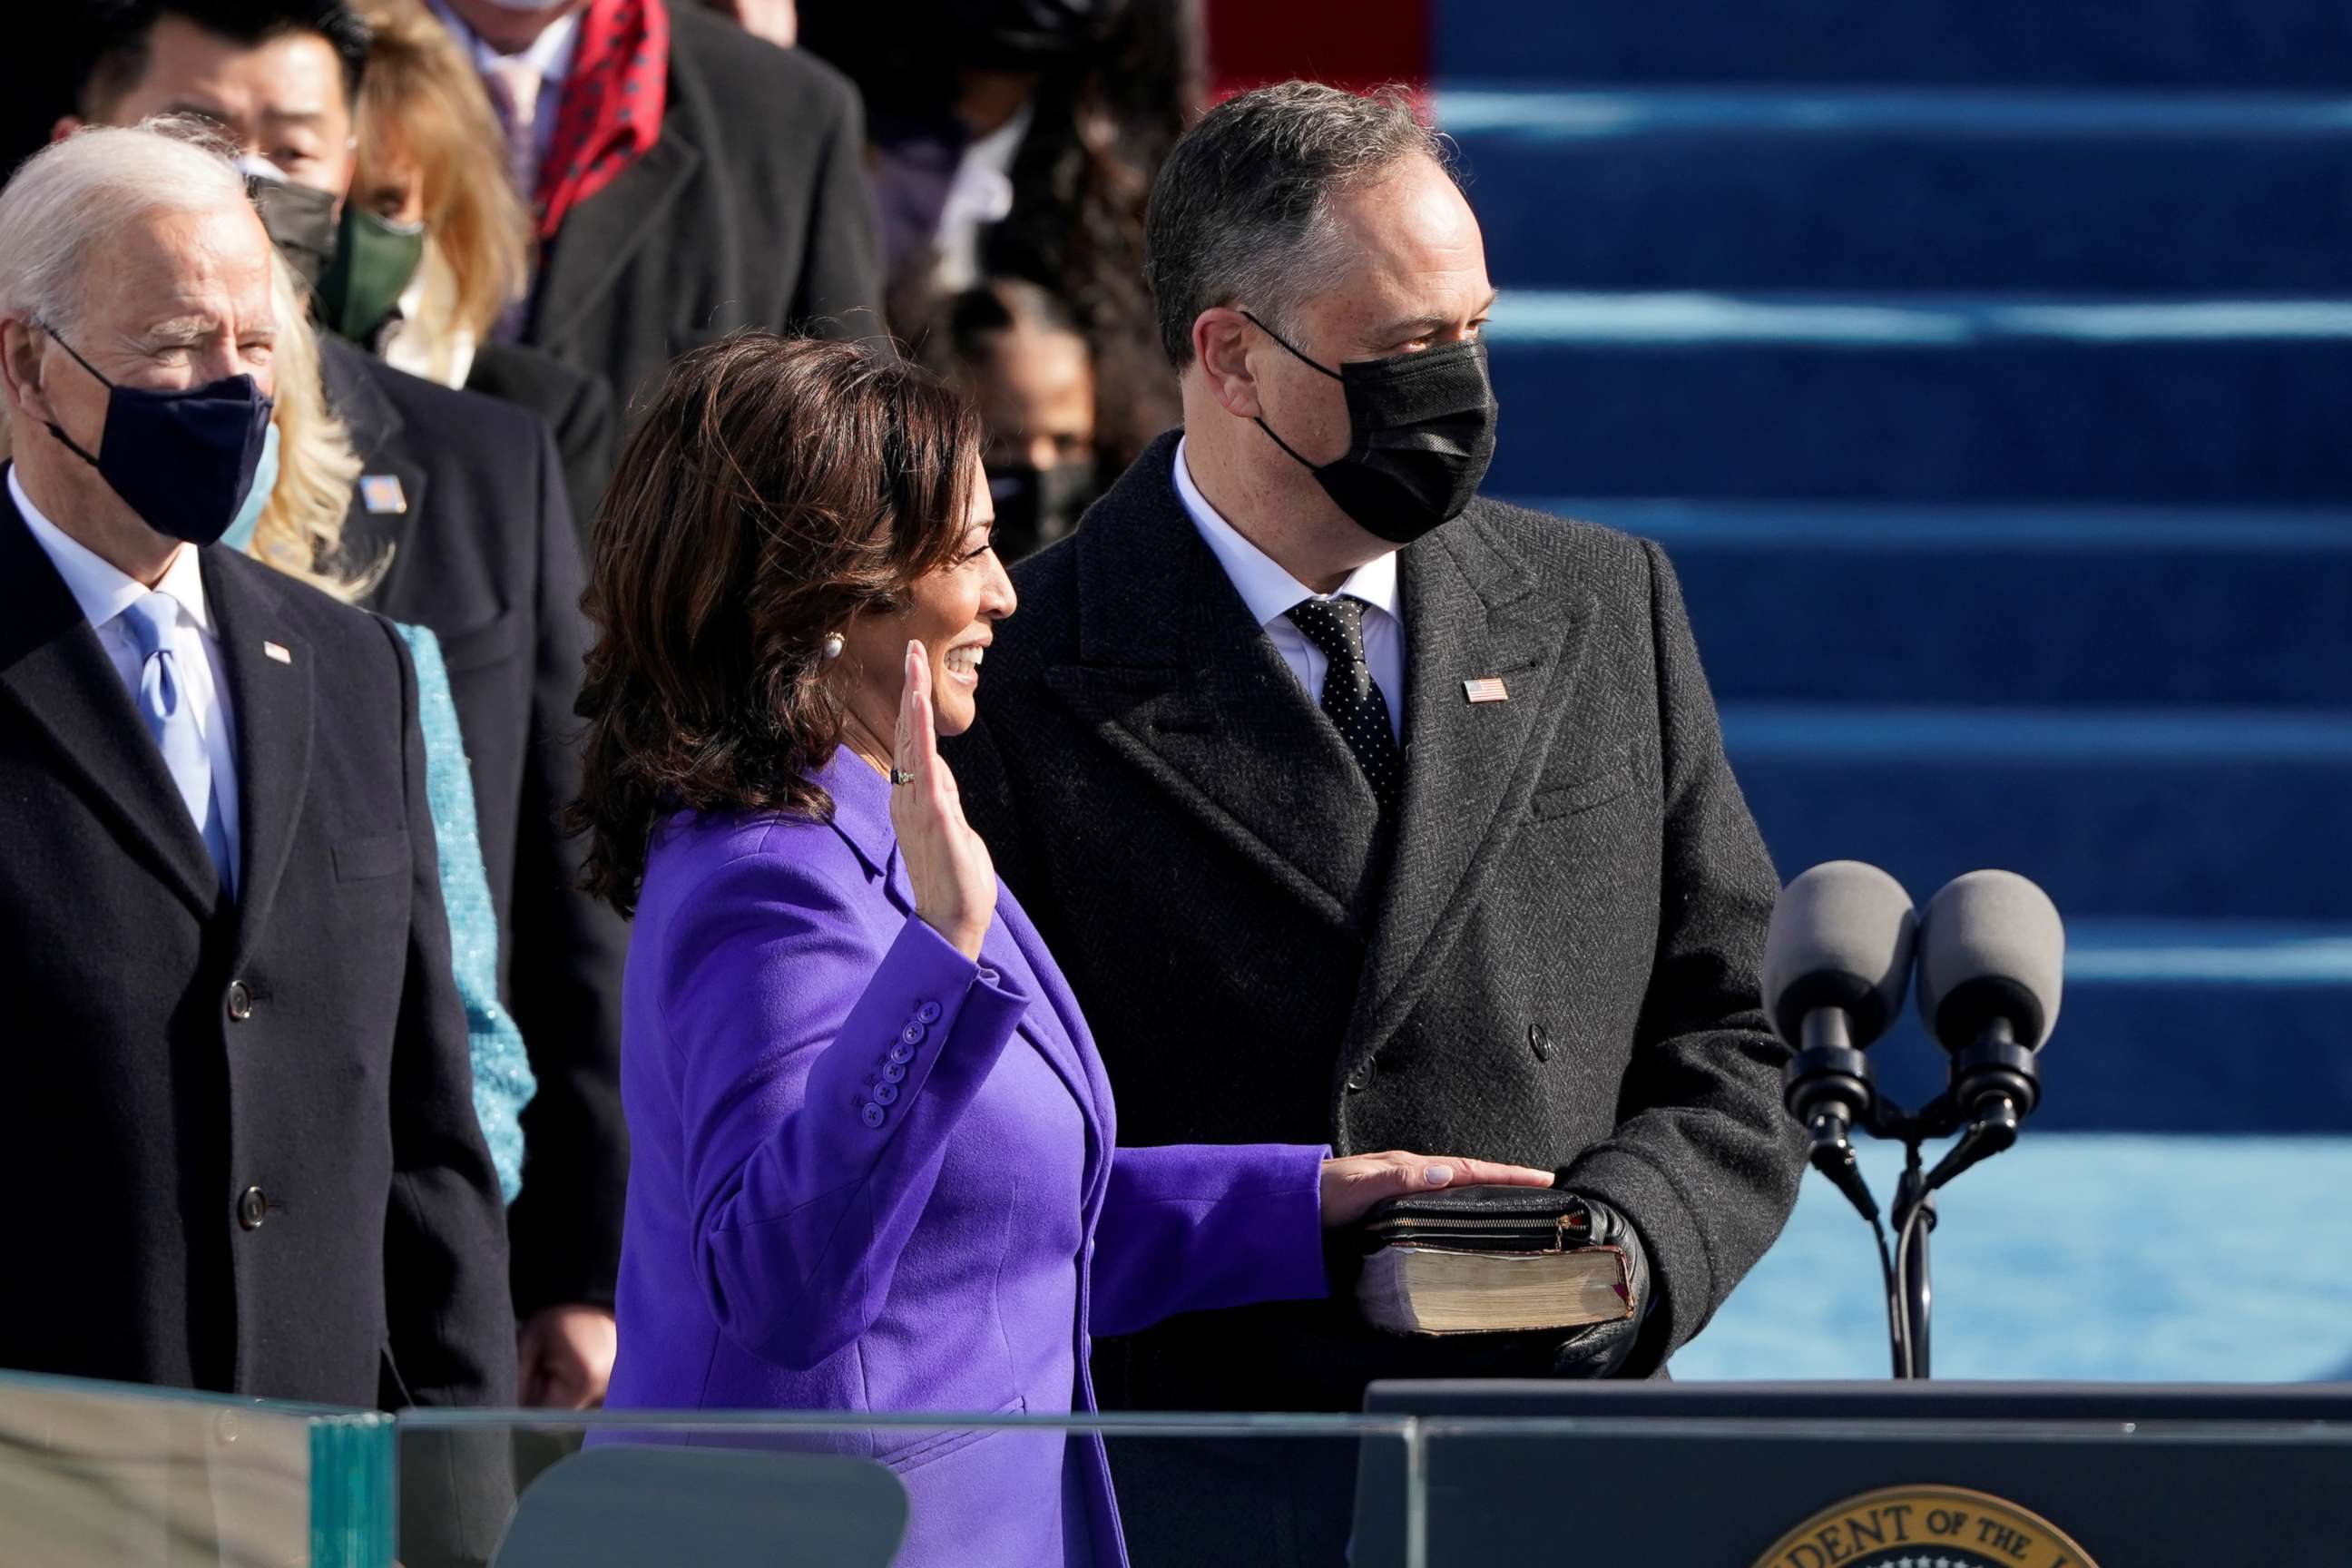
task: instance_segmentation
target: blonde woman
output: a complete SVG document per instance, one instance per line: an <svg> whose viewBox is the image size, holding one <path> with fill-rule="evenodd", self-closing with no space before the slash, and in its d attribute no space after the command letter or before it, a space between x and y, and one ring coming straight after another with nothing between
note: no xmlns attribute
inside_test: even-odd
<svg viewBox="0 0 2352 1568"><path fill-rule="evenodd" d="M394 622L410 649L418 681L419 718L425 742L428 803L432 811L457 988L466 1007L473 1065L475 1109L508 1203L520 1189L523 1145L520 1116L536 1089L520 1029L498 999L498 928L483 861L469 773L450 683L437 638L425 627ZM283 259L273 260L274 307L279 327L273 355L275 384L270 437L247 507L220 542L347 603L362 602L389 563L389 556L352 562L344 547L344 523L362 467L341 423L330 410L322 389L318 342L309 326L297 282Z"/></svg>
<svg viewBox="0 0 2352 1568"><path fill-rule="evenodd" d="M450 35L420 0L369 0L360 7L373 32L356 110L357 169L344 209L336 258L320 281L317 311L322 323L402 369L438 383L516 402L541 415L555 434L574 519L584 541L611 465L614 428L606 385L540 352L496 336L504 323L509 339L526 314L533 252L529 216L505 163L504 138L480 79Z"/></svg>

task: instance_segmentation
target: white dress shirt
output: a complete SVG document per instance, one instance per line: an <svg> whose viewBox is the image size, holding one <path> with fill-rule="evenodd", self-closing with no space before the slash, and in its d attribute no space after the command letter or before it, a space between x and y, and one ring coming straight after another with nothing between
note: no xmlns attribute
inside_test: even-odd
<svg viewBox="0 0 2352 1568"><path fill-rule="evenodd" d="M233 890L242 864L238 784L235 759L234 716L217 631L209 616L196 548L183 544L154 590L171 595L180 606L172 642L184 701L187 703L205 744L229 858L228 879ZM72 595L135 703L141 684L142 663L131 630L121 621L122 612L151 591L67 534L45 516L26 493L13 463L5 474L8 491L21 517Z"/></svg>
<svg viewBox="0 0 2352 1568"><path fill-rule="evenodd" d="M468 55L478 72L488 78L495 73L500 62L511 57L532 68L539 79L538 101L532 121L532 179L523 186L523 198L527 206L536 187L537 165L543 163L552 139L562 91L574 58L581 23L580 14L575 11L551 25L520 55L509 57L491 47L440 0L431 0L432 9Z"/></svg>
<svg viewBox="0 0 2352 1568"><path fill-rule="evenodd" d="M1318 704L1328 660L1287 617L1289 609L1306 598L1352 596L1370 605L1361 621L1366 664L1384 698L1393 732L1402 743L1406 654L1401 586L1393 551L1357 569L1333 595L1319 595L1299 582L1224 520L1203 497L1188 470L1185 442L1181 438L1173 457L1173 484L1186 512L1250 611L1309 697Z"/></svg>

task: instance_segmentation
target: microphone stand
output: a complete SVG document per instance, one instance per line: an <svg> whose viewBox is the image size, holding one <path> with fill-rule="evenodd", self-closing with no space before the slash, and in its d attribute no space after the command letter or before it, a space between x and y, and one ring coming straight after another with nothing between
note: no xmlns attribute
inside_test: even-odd
<svg viewBox="0 0 2352 1568"><path fill-rule="evenodd" d="M1843 1191L1878 1235L1887 1301L1893 1376L1899 1380L1927 1380L1932 1294L1928 1238L1937 1220L1934 1194L1969 1167L2014 1144L2022 1118L2038 1101L2039 1080L2033 1050L2019 1045L2005 1019L1990 1020L1977 1042L1953 1055L1951 1085L1916 1112L1877 1094L1867 1059L1828 1031L1813 1032L1787 1070L1790 1080L1832 1069L1859 1082L1864 1091L1859 1115L1813 1118L1811 1162ZM1849 1127L1906 1145L1906 1162L1891 1210L1895 1241L1890 1257L1875 1204L1859 1170L1846 1135ZM1958 1133L1960 1138L1930 1173L1924 1167L1923 1144Z"/></svg>

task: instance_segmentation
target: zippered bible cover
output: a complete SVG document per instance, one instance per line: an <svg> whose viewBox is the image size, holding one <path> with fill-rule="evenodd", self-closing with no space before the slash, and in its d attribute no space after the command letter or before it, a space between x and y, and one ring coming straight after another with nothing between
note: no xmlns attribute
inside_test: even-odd
<svg viewBox="0 0 2352 1568"><path fill-rule="evenodd" d="M1627 1257L1619 1246L1588 1246L1589 1222L1582 1204L1572 1195L1547 1189L1472 1185L1388 1200L1374 1208L1360 1226L1367 1253L1358 1284L1359 1308L1368 1323L1395 1332L1423 1335L1559 1330L1623 1320L1633 1316Z"/></svg>

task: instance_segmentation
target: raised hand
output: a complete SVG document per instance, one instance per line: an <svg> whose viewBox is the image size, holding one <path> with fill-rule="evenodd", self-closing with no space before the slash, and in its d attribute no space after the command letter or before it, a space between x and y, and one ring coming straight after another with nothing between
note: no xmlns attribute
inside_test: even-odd
<svg viewBox="0 0 2352 1568"><path fill-rule="evenodd" d="M1394 1151L1327 1160L1320 1167L1321 1219L1326 1229L1346 1226L1361 1218L1374 1205L1388 1198L1452 1187L1481 1184L1548 1187L1555 1182L1551 1172L1500 1163Z"/></svg>
<svg viewBox="0 0 2352 1568"><path fill-rule="evenodd" d="M993 917L997 882L987 847L965 820L953 774L939 755L932 708L930 665L922 643L910 640L907 648L905 677L893 750L894 764L901 776L912 774L911 783L893 783L889 814L919 917L967 957L977 960L984 935Z"/></svg>

